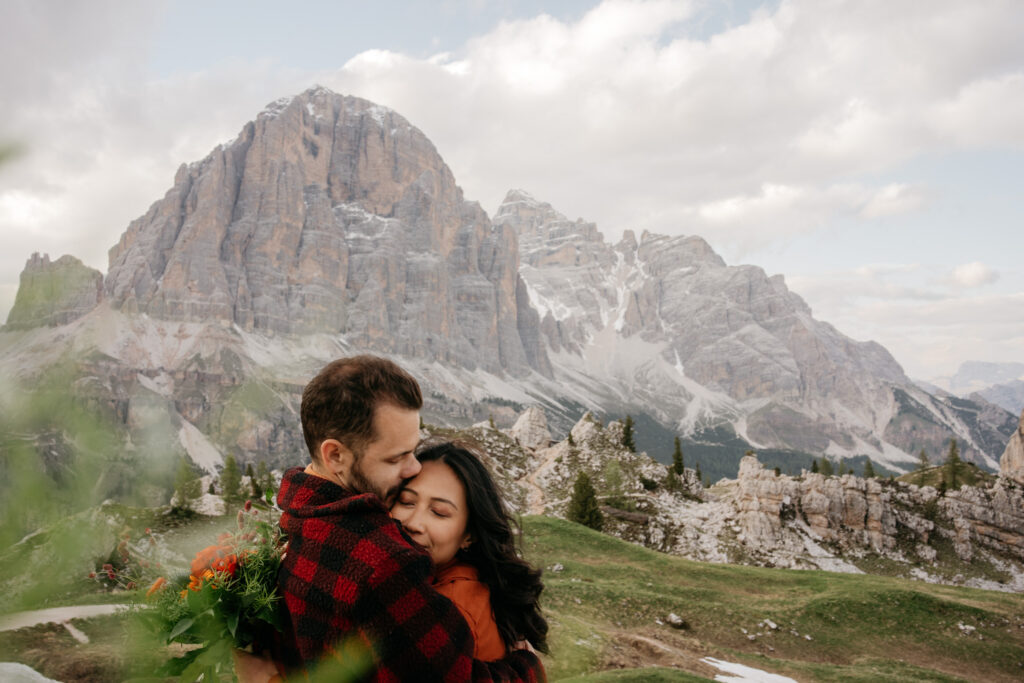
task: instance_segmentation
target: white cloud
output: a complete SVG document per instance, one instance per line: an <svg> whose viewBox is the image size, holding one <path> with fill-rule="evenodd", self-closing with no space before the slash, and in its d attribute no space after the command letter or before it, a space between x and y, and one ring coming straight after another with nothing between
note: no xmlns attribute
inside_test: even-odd
<svg viewBox="0 0 1024 683"><path fill-rule="evenodd" d="M999 279L999 273L990 267L980 262L976 261L960 265L953 269L950 280L956 285L971 288L993 283Z"/></svg>
<svg viewBox="0 0 1024 683"><path fill-rule="evenodd" d="M943 191L913 177L899 177L900 164L964 149L1021 149L1024 131L1024 5L1014 0L993 0L983 3L789 0L705 39L695 37L705 3L608 0L572 23L545 15L502 23L455 50L426 57L375 49L316 72L287 70L266 62L224 63L157 81L145 72L152 29L161 19L161 4L104 1L72 6L22 0L5 6L0 24L0 84L7 104L0 137L23 141L29 152L0 170L0 319L24 261L34 251L72 254L105 271L106 253L128 224L169 188L177 165L201 158L219 142L230 138L268 102L318 83L392 107L425 132L449 163L466 195L492 212L510 187L523 187L572 217L594 219L611 239L623 228L698 234L748 257L837 223L852 226L913 214ZM873 327L856 316L950 297L950 263L915 274L849 272L830 283L821 277L808 297L817 314L858 338ZM958 282L983 284L990 275L965 273ZM917 254L888 254L886 258L914 260ZM959 254L959 261L987 257Z"/></svg>
<svg viewBox="0 0 1024 683"><path fill-rule="evenodd" d="M910 213L922 207L927 202L927 193L924 187L900 183L894 183L881 188L861 209L860 214L867 219L871 219Z"/></svg>

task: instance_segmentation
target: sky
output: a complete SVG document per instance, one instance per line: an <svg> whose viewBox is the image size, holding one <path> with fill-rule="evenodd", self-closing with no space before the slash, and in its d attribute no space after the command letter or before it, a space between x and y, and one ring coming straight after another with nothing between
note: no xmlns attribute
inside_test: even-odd
<svg viewBox="0 0 1024 683"><path fill-rule="evenodd" d="M20 273L31 253L70 254L106 273L108 252L129 224L170 188L176 169L229 140L268 103L318 84L393 108L425 133L451 168L464 193L492 215L509 188L524 189L570 217L593 221L611 242L625 230L701 235L730 265L749 263L781 275L821 319L857 340L875 340L889 349L911 377L928 380L951 375L965 361L1024 362L1024 72L1024 3L1014 0L766 0L494 0L276 2L4 0L0 5L0 144L17 150L0 168L0 322L14 301Z"/></svg>

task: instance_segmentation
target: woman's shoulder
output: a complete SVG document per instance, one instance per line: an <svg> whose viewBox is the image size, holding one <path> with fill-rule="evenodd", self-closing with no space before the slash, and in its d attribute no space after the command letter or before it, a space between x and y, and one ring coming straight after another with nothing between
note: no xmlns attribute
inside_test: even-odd
<svg viewBox="0 0 1024 683"><path fill-rule="evenodd" d="M479 575L476 567L470 564L456 561L448 564L438 569L435 579L435 585L447 584L466 581L479 583Z"/></svg>

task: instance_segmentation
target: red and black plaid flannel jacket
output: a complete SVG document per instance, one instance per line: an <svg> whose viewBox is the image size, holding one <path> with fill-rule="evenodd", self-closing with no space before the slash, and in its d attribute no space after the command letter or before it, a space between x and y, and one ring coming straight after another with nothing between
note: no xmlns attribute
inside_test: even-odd
<svg viewBox="0 0 1024 683"><path fill-rule="evenodd" d="M304 670L312 669L326 657L343 649L353 636L371 649L375 669L367 679L379 682L434 681L457 682L526 681L537 683L545 681L543 667L535 654L517 649L498 662L472 660L473 642L470 630L454 604L431 588L432 566L429 556L410 541L375 494L357 495L325 479L305 473L301 467L286 471L277 498L283 512L280 524L288 539L288 548L279 575L279 585L290 620L285 633L286 648L294 648Z"/></svg>

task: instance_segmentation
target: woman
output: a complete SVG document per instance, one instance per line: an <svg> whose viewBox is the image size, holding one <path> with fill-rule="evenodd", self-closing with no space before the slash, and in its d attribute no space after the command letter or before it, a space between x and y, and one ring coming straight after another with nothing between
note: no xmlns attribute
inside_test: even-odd
<svg viewBox="0 0 1024 683"><path fill-rule="evenodd" d="M539 596L543 588L540 570L534 569L519 556L511 519L503 504L498 488L482 462L464 445L453 441L427 446L416 455L422 466L420 473L405 484L391 510L392 516L400 522L412 539L427 550L436 568L435 588L452 600L465 617L474 635L476 660L493 661L503 658L508 650L523 646L524 640L541 652L547 652L547 624L539 609Z"/></svg>

